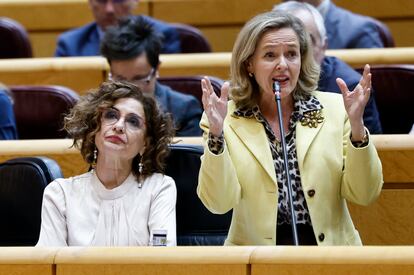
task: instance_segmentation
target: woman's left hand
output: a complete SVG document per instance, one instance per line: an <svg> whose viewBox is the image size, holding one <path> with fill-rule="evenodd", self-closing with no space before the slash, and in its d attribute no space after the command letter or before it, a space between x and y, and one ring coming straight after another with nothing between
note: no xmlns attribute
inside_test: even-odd
<svg viewBox="0 0 414 275"><path fill-rule="evenodd" d="M371 89L371 77L370 68L367 63L364 68L363 74L358 84L353 91L349 91L345 82L341 78L337 78L336 81L342 93L345 107L350 121L352 134L352 140L361 140L365 134L363 118L365 107L370 97Z"/></svg>

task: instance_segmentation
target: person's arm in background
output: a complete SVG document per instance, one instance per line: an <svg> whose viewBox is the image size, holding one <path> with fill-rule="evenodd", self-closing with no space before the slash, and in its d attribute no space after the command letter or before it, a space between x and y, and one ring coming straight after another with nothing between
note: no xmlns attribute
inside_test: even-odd
<svg viewBox="0 0 414 275"><path fill-rule="evenodd" d="M18 139L16 124L15 115L14 116L13 104L11 98L7 95L6 91L0 88L0 140L9 140Z"/></svg>
<svg viewBox="0 0 414 275"><path fill-rule="evenodd" d="M201 136L202 132L199 126L200 121L202 113L202 109L201 109L199 101L194 97L189 97L185 102L183 110L179 110L182 112L182 118L180 122L180 127L177 131L176 136Z"/></svg>

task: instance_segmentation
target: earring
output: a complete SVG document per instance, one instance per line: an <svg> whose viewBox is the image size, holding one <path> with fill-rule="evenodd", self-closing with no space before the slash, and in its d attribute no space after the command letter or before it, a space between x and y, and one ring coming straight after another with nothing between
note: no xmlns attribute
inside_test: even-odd
<svg viewBox="0 0 414 275"><path fill-rule="evenodd" d="M250 72L248 73L249 77L253 77L253 73Z"/></svg>
<svg viewBox="0 0 414 275"><path fill-rule="evenodd" d="M143 169L142 156L138 165L138 169L140 176L142 173ZM141 178L139 183L138 184L138 188L142 188L142 178Z"/></svg>
<svg viewBox="0 0 414 275"><path fill-rule="evenodd" d="M93 157L92 166L95 167L96 166L97 158L97 151L98 153L96 146L93 152Z"/></svg>
<svg viewBox="0 0 414 275"><path fill-rule="evenodd" d="M141 175L143 170L143 165L141 160L138 165L138 170Z"/></svg>

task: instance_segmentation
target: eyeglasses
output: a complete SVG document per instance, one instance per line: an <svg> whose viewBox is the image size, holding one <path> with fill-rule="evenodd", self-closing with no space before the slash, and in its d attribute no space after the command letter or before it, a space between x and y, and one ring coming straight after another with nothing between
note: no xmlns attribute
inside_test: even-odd
<svg viewBox="0 0 414 275"><path fill-rule="evenodd" d="M119 110L113 107L109 107L111 108L107 108L103 109L101 118L102 122L102 124L108 125L112 125L118 122L122 117L122 116ZM145 125L145 121L139 116L133 113L132 113L125 115L124 121L125 127L131 130L136 130L140 129Z"/></svg>
<svg viewBox="0 0 414 275"><path fill-rule="evenodd" d="M136 85L141 87L143 86L147 86L155 76L156 74L156 70L153 68L152 68L149 74L144 76L139 76L132 78L134 79L128 80L120 78L114 78L110 72L108 75L108 79L111 80L120 81L125 80Z"/></svg>
<svg viewBox="0 0 414 275"><path fill-rule="evenodd" d="M113 3L111 4L118 5L122 5L128 2L129 0L95 0L96 3L102 5L106 5L108 1L110 1Z"/></svg>

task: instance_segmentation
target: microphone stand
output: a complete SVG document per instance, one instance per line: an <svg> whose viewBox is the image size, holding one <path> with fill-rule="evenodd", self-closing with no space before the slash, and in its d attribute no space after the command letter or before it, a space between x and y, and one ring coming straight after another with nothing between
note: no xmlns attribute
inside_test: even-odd
<svg viewBox="0 0 414 275"><path fill-rule="evenodd" d="M286 175L288 191L288 197L290 209L291 219L292 234L294 245L297 246L299 245L297 229L296 224L296 218L294 210L293 202L292 187L291 182L288 165L287 148L284 131L283 122L281 103L280 90L280 86L278 81L273 81L273 91L275 94L275 98L277 106L278 115L279 121L279 127L281 138L284 166Z"/></svg>

